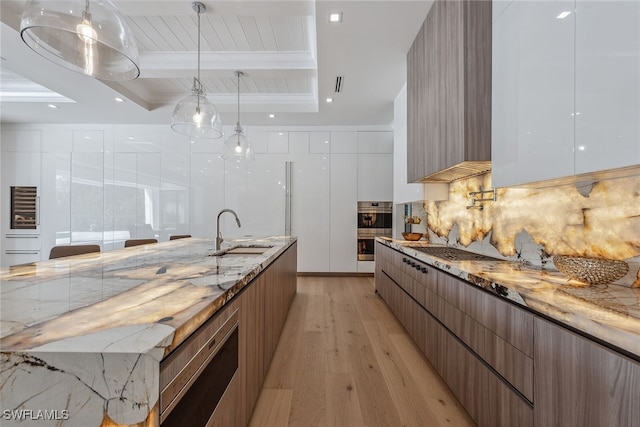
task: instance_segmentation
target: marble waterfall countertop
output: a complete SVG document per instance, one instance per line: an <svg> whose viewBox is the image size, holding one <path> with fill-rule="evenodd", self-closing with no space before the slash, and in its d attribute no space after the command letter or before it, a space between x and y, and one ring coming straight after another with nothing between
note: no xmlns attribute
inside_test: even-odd
<svg viewBox="0 0 640 427"><path fill-rule="evenodd" d="M239 239L224 242L223 246L271 246L263 254L214 256L215 240L190 238L93 254L51 260L0 270L0 422L2 426L23 425L54 426L160 425L154 410L159 396L159 362L297 240L295 237L270 237L260 239Z"/></svg>
<svg viewBox="0 0 640 427"><path fill-rule="evenodd" d="M570 280L560 272L553 270L546 270L511 261L453 261L432 256L415 249L417 247L442 246L419 241L415 242L377 237L378 241L417 259L483 288L594 338L619 350L640 362L640 289L613 284L590 287Z"/></svg>

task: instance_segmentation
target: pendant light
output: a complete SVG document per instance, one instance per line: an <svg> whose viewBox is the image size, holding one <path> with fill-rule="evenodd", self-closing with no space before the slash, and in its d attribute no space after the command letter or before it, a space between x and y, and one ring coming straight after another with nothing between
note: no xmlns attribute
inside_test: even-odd
<svg viewBox="0 0 640 427"><path fill-rule="evenodd" d="M238 162L243 161L254 161L254 153L249 138L243 134L243 130L240 124L240 78L245 74L241 71L236 71L235 74L238 80L237 85L238 100L237 105L237 121L234 134L227 139L224 144L224 149L223 158L229 160L233 160Z"/></svg>
<svg viewBox="0 0 640 427"><path fill-rule="evenodd" d="M118 81L132 80L140 76L138 49L131 31L122 15L109 0L76 0L70 1L28 0L22 13L20 33L23 40L32 50L49 60L68 69L103 80Z"/></svg>
<svg viewBox="0 0 640 427"><path fill-rule="evenodd" d="M197 75L193 81L192 93L180 101L174 109L172 117L171 128L178 133L188 136L194 139L217 139L223 136L221 121L220 117L214 105L207 99L205 91L200 79L200 40L201 36L200 27L201 20L200 15L206 11L205 4L198 2L193 2L192 6L198 17L198 36Z"/></svg>

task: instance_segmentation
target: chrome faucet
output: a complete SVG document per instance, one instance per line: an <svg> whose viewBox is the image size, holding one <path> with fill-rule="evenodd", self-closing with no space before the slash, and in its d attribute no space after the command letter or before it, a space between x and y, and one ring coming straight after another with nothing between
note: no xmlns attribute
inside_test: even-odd
<svg viewBox="0 0 640 427"><path fill-rule="evenodd" d="M222 235L220 229L220 217L224 212L228 212L233 214L235 217L236 222L239 228L240 226L241 228L241 223L237 215L233 210L229 209L224 209L219 212L217 216L216 229L216 251L219 251L221 247L221 244L223 241Z"/></svg>

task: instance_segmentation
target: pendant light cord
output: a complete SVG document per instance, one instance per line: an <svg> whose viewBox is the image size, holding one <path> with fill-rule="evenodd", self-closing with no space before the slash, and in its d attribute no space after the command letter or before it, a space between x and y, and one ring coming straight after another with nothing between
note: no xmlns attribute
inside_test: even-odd
<svg viewBox="0 0 640 427"><path fill-rule="evenodd" d="M237 88L237 127L239 130L240 126L240 79L241 73L240 71L236 71L238 83Z"/></svg>
<svg viewBox="0 0 640 427"><path fill-rule="evenodd" d="M200 51L201 47L200 43L201 35L200 30L201 32L201 27L200 6L198 6L197 14L198 20L198 39L197 48L198 52L197 59L197 78L200 85L201 85L200 78Z"/></svg>

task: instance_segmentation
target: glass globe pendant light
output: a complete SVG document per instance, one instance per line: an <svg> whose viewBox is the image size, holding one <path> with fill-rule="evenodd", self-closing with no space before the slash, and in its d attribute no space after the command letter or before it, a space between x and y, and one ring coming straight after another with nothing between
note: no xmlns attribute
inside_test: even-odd
<svg viewBox="0 0 640 427"><path fill-rule="evenodd" d="M192 93L181 100L176 106L172 115L171 128L175 131L183 135L189 136L193 139L217 139L223 136L221 121L220 117L214 105L207 99L205 91L200 79L200 39L201 35L200 30L200 15L206 11L206 7L203 3L195 2L191 4L198 17L198 38L197 75L193 81Z"/></svg>
<svg viewBox="0 0 640 427"><path fill-rule="evenodd" d="M223 157L227 160L232 160L237 162L244 161L254 161L254 153L249 139L243 132L243 130L240 124L240 78L244 73L241 71L234 71L238 79L237 87L238 99L237 122L234 131L235 133L226 140L224 144L224 150Z"/></svg>
<svg viewBox="0 0 640 427"><path fill-rule="evenodd" d="M102 80L119 81L133 80L140 75L138 49L131 31L122 15L109 0L72 0L62 1L28 0L22 13L20 33L23 40L36 53L61 66Z"/></svg>

